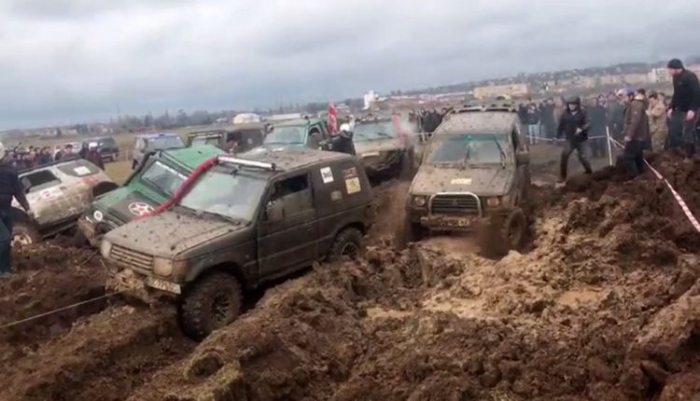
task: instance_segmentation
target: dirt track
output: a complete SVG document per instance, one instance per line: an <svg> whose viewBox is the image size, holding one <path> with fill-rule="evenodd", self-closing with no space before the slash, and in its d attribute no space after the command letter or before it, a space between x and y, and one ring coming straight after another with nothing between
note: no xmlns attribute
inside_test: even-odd
<svg viewBox="0 0 700 401"><path fill-rule="evenodd" d="M663 185L650 176L629 183L609 168L590 178L575 178L561 191L548 186L537 189L538 216L534 249L525 255L512 253L498 262L475 256L468 244L451 238L431 239L401 253L390 247L407 184L387 184L377 189L378 220L369 238L371 246L363 262L321 267L311 273L268 290L262 301L239 321L196 345L184 338L174 325L172 311L130 307L114 298L61 315L0 331L0 400L331 400L691 400L700 394L700 239ZM15 258L22 272L10 281L0 282L0 325L104 293L102 265L90 252L51 247L22 251ZM681 193L697 216L700 211L700 160L691 164L665 158L653 162Z"/></svg>

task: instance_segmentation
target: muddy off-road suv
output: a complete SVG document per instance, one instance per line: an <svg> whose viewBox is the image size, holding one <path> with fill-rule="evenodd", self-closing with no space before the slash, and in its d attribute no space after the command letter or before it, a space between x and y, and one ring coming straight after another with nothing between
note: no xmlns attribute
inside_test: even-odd
<svg viewBox="0 0 700 401"><path fill-rule="evenodd" d="M403 243L414 241L431 232L467 232L481 230L483 234L493 233L497 234L480 236L490 242L481 246L516 249L521 247L526 237L528 225L530 181L529 162L529 153L516 112L507 108L468 107L454 110L436 130L427 145L420 168L412 183L408 194L406 220L402 239Z"/></svg>
<svg viewBox="0 0 700 401"><path fill-rule="evenodd" d="M221 155L209 169L198 168L201 173L172 209L125 225L106 234L101 242L101 253L107 259L112 275L110 287L116 289L130 289L132 294L150 303L162 298L173 300L179 305L180 317L185 333L198 340L234 320L239 314L244 290L254 288L265 282L282 277L324 259L336 260L342 256L355 257L361 252L363 235L367 229L371 211L372 191L364 169L357 159L345 154L306 149L289 149L282 151L269 151L246 155L241 158Z"/></svg>
<svg viewBox="0 0 700 401"><path fill-rule="evenodd" d="M63 232L74 227L78 218L89 206L94 198L118 188L117 184L112 181L103 171L91 163L83 159L79 159L76 154L74 159L60 161L30 169L20 171L19 177L29 203L35 214L33 218L29 217L21 208L17 201L13 200L12 206L14 218L12 243L26 245L40 242L43 238Z"/></svg>

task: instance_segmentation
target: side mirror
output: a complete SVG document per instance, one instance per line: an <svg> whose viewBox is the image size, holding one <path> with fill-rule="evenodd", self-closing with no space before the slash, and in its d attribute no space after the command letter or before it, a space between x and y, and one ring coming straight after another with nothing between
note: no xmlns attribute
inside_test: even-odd
<svg viewBox="0 0 700 401"><path fill-rule="evenodd" d="M520 152L516 154L516 163L519 165L526 165L530 163L530 157L529 153L521 152Z"/></svg>
<svg viewBox="0 0 700 401"><path fill-rule="evenodd" d="M265 213L267 222L278 222L284 220L284 211L282 202L278 201L273 201L267 203Z"/></svg>

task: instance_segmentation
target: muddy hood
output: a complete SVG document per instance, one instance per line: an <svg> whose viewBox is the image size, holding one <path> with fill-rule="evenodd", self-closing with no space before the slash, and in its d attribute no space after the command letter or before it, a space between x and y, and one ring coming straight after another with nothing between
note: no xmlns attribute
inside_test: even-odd
<svg viewBox="0 0 700 401"><path fill-rule="evenodd" d="M437 192L472 192L480 196L496 196L503 195L508 192L513 183L515 171L509 168L493 167L484 168L476 167L470 167L466 169L441 167L436 167L427 165L422 167L414 179L411 190L411 194L433 194Z"/></svg>
<svg viewBox="0 0 700 401"><path fill-rule="evenodd" d="M123 187L106 195L105 197L100 199L96 204L97 208L102 209L106 209L109 213L114 215L120 222L127 223L145 213L157 207L158 203L144 194L138 191L134 191L127 187Z"/></svg>
<svg viewBox="0 0 700 401"><path fill-rule="evenodd" d="M151 255L171 258L202 243L215 239L225 234L235 231L240 230L243 226L208 216L199 218L188 213L182 213L174 211L168 211L158 215L135 221L111 231L105 235L104 239L114 244Z"/></svg>

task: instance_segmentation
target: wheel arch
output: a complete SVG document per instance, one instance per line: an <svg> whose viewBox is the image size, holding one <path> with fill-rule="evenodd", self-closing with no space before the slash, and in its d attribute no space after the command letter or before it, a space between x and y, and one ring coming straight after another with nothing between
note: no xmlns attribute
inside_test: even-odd
<svg viewBox="0 0 700 401"><path fill-rule="evenodd" d="M209 266L204 266L193 270L187 277L186 281L189 285L203 278L204 277L217 272L225 273L231 275L239 281L239 283L243 289L248 289L253 286L254 282L251 276L247 275L241 265L235 262L223 262Z"/></svg>
<svg viewBox="0 0 700 401"><path fill-rule="evenodd" d="M107 193L119 188L119 185L113 182L109 181L102 181L92 187L92 194L93 200L100 196Z"/></svg>

